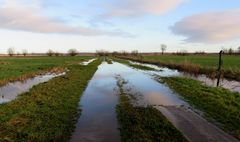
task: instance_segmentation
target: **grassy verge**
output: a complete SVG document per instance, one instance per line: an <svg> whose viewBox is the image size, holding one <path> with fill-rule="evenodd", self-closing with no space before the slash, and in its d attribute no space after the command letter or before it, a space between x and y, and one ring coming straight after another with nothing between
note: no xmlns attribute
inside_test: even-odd
<svg viewBox="0 0 240 142"><path fill-rule="evenodd" d="M106 62L109 64L113 64L111 59L110 58L106 58Z"/></svg>
<svg viewBox="0 0 240 142"><path fill-rule="evenodd" d="M114 57L114 61L124 64L133 68L143 70L152 71L156 71L156 69L146 66L136 64L132 64L128 61L123 59L115 58Z"/></svg>
<svg viewBox="0 0 240 142"><path fill-rule="evenodd" d="M205 74L212 78L216 78L217 74L217 65L218 63L217 56L214 58L204 58L204 55L203 57L198 59L198 63L194 57L190 58L190 56L187 60L184 55L177 58L173 58L176 60L164 60L164 58L169 56L174 56L172 55L165 55L167 56L162 56L163 58L152 58L146 57L142 58L127 56L122 56L118 58L120 58L134 61L142 63L154 64L155 65L167 67L172 69L176 69L182 71L194 74ZM240 81L240 70L239 66L240 60L239 56L235 56L233 57L225 57L224 62L223 71L225 79L226 78ZM231 63L230 62L232 63L228 65L227 63ZM212 66L213 62L214 60L214 66L213 64Z"/></svg>
<svg viewBox="0 0 240 142"><path fill-rule="evenodd" d="M75 122L77 117L79 113L78 106L79 98L86 86L88 82L91 78L97 69L97 67L101 62L98 60L86 66L74 65L68 65L69 72L64 76L58 77L53 79L46 83L41 84L34 87L27 93L20 95L18 99L6 104L0 105L0 141L32 141L36 142L41 141L68 141L70 135L74 128Z"/></svg>
<svg viewBox="0 0 240 142"><path fill-rule="evenodd" d="M84 60L90 59L92 57L85 57L78 56L74 57L0 57L0 86L2 86L8 83L9 82L21 80L25 80L29 78L31 78L37 75L51 71L54 68L60 67L64 67L67 65L71 64L78 63Z"/></svg>
<svg viewBox="0 0 240 142"><path fill-rule="evenodd" d="M132 105L130 100L127 94L124 93L123 89L123 85L119 79L118 84L118 85L120 89L120 102L117 106L116 108L117 116L120 126L120 128L121 138L123 142L183 142L187 141L183 136L158 110L152 107L137 107Z"/></svg>
<svg viewBox="0 0 240 142"><path fill-rule="evenodd" d="M235 93L230 91L223 88L218 88L206 86L204 85L200 82L192 79L176 77L173 77L169 78L162 78L163 81L167 83L170 87L186 99L190 104L203 111L204 112L206 117L211 120L218 123L219 126L231 134L235 136L240 139L240 124L239 126L240 120L240 94L236 92Z"/></svg>

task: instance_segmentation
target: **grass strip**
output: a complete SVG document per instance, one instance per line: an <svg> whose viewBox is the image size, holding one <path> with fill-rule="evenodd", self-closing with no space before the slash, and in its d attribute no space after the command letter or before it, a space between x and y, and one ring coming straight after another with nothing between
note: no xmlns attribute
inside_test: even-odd
<svg viewBox="0 0 240 142"><path fill-rule="evenodd" d="M200 82L192 79L179 77L168 77L166 78L162 78L163 81L167 83L170 87L182 96L192 105L204 112L206 117L212 121L216 121L216 125L218 122L218 125L229 133L240 139L240 124L239 126L240 120L240 93L234 92L232 92L226 89L222 88L211 87L204 85Z"/></svg>
<svg viewBox="0 0 240 142"><path fill-rule="evenodd" d="M88 57L77 56L75 57L67 57L61 56L63 57L0 57L0 86L6 85L6 84L10 82L26 80L26 79L31 78L37 75L44 74L51 71L54 68L63 68L68 65L71 64L79 63L80 62L91 58L90 56Z"/></svg>
<svg viewBox="0 0 240 142"><path fill-rule="evenodd" d="M69 138L74 128L75 123L80 111L78 107L79 98L84 90L88 82L91 78L97 69L97 67L101 62L98 60L86 66L74 65L68 65L69 72L64 76L58 77L53 79L48 82L38 85L34 87L28 92L21 95L15 100L9 103L0 105L0 141L32 141L36 142L51 141L68 141Z"/></svg>
<svg viewBox="0 0 240 142"><path fill-rule="evenodd" d="M110 58L106 58L106 62L109 64L113 64L111 59Z"/></svg>
<svg viewBox="0 0 240 142"><path fill-rule="evenodd" d="M120 125L120 129L121 137L122 142L185 142L187 141L179 131L168 121L166 117L162 115L160 111L152 107L141 107L133 106L127 94L123 93L122 85L118 85L120 89L120 103L116 106L117 117Z"/></svg>

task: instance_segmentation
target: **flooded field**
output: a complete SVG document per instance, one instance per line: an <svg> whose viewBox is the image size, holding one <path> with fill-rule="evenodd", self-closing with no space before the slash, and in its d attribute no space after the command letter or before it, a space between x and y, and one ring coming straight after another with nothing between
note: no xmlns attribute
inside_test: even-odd
<svg viewBox="0 0 240 142"><path fill-rule="evenodd" d="M157 70L162 70L160 71L150 71L146 72L149 73L153 75L155 74L164 77L181 76L190 78L198 80L202 82L207 85L215 87L217 83L217 79L212 79L208 77L207 76L202 74L197 76L175 70L163 67L159 67L155 65L139 63L137 62L130 61L131 64L135 64L147 66L153 68ZM240 92L240 82L238 81L230 80L223 78L220 81L220 86L224 88L228 89L232 91Z"/></svg>
<svg viewBox="0 0 240 142"><path fill-rule="evenodd" d="M122 128L119 121L119 112L116 110L122 101L120 94L121 90L119 84L119 79L124 80L124 87L122 87L124 93L129 99L134 109L139 111L136 117L130 115L135 115L134 111L128 114L134 118L125 120L130 121L134 123L139 117L144 120L145 109L149 109L146 113L152 112L151 109L156 110L149 116L156 117L164 116L158 123L161 123L164 119L171 124L173 128L182 136L191 142L210 142L214 141L223 142L227 141L232 142L237 142L239 141L226 131L208 119L205 111L194 105L180 93L174 89L168 83L163 82L163 78L182 77L192 78L210 86L215 86L215 80L211 80L204 75L194 76L170 69L147 64L140 64L136 62L129 62L132 64L142 65L140 66L130 66L104 57L103 60L97 59L91 59L80 64L69 66L68 73L52 74L51 73L35 77L21 82L19 81L8 84L0 88L0 103L7 103L1 106L6 110L4 113L0 111L0 116L4 116L2 122L9 118L5 115L8 110L8 106L9 102L17 98L21 94L27 92L31 92L31 88L36 85L33 89L38 89L38 84L43 83L40 87L46 88L46 92L44 88L37 91L43 93L34 93L33 97L28 106L29 110L35 112L31 120L35 120L35 115L42 115L42 112L46 111L49 113L48 120L52 120L52 111L56 111L55 120L51 126L52 132L56 131L55 129L61 124L60 129L65 127L66 122L72 122L72 126L67 127L72 130L67 135L66 139L72 142L84 141L85 142L118 142L122 141ZM230 90L230 95L234 91L239 92L239 82L235 81L229 81L224 78L221 82L221 86ZM234 109L235 116L237 117L238 113L233 105L238 103L238 98L230 98L226 103ZM152 131L153 127L158 127L153 121L151 125L147 123L153 118L148 117L145 125ZM217 88L212 88L216 90L206 90L207 94L213 92L213 100L216 100L216 95ZM53 79L57 82L47 82L57 76L64 76L59 78ZM75 111L74 120L68 116ZM66 114L64 118L57 116L63 112ZM141 66L147 66L149 70L140 69ZM232 122L238 122L238 119L227 119ZM39 101L44 95L46 102ZM186 89L186 91L192 90L191 83L184 85L190 85L190 89ZM44 104L44 111L39 111L35 108L41 109ZM5 137L5 132L1 133L1 123L0 125L0 133ZM48 83L55 87L44 86ZM44 124L46 115L44 115L42 123ZM81 81L85 81L85 85L80 84ZM9 114L14 113L18 111L10 111ZM73 86L68 90L66 86ZM136 129L136 133L143 129ZM19 120L23 115L19 114ZM81 109L81 112L78 116L77 114ZM15 122L12 128L15 129ZM89 78L84 78L87 74ZM51 95L56 93L56 97ZM51 98L51 103L47 100ZM14 104L11 108L16 108ZM66 110L71 107L71 111ZM16 121L10 119L9 122ZM174 134L169 134L169 136L174 136ZM141 118L139 112L142 112ZM52 107L57 109L51 110ZM227 111L232 109L226 108ZM33 101L35 105L31 105ZM226 102L218 102L222 104ZM159 113L162 115L154 115ZM26 102L27 97L23 102ZM164 128L157 128L162 130ZM75 102L75 105L71 104Z"/></svg>
<svg viewBox="0 0 240 142"><path fill-rule="evenodd" d="M83 111L76 125L76 128L73 134L71 141L76 141L80 140L85 141L120 141L115 111L114 111L118 101L116 81L116 76L120 76L126 80L127 82L126 90L135 94L136 105L146 106L151 105L158 109L182 132L189 141L237 141L236 139L209 123L198 114L200 111L191 108L180 96L176 94L167 86L154 80L153 76L151 75L152 71L140 71L114 61L112 65L105 62L100 65L98 70L90 82L80 102L80 107ZM164 76L178 76L182 74L179 72L165 68L161 68L161 72L160 70L157 75ZM201 128L198 126L201 125Z"/></svg>
<svg viewBox="0 0 240 142"><path fill-rule="evenodd" d="M25 80L26 81L18 81L11 83L7 84L6 86L0 87L0 104L2 103L6 103L11 101L17 98L17 96L21 94L29 91L32 87L41 83L47 82L48 81L53 78L64 75L65 73L56 74L54 73L47 73L49 74L41 75L37 76L33 78Z"/></svg>
<svg viewBox="0 0 240 142"><path fill-rule="evenodd" d="M80 63L80 65L85 65L85 66L91 63L97 59L91 59L87 61L85 61Z"/></svg>
<svg viewBox="0 0 240 142"><path fill-rule="evenodd" d="M82 110L81 116L78 120L75 131L71 139L72 142L79 141L92 142L112 142L112 141L116 142L120 141L120 135L118 130L118 126L116 117L115 108L118 102L117 92L115 92L116 86L115 74L116 73L112 72L113 67L105 62L99 66L97 71L88 85L81 99L79 106Z"/></svg>

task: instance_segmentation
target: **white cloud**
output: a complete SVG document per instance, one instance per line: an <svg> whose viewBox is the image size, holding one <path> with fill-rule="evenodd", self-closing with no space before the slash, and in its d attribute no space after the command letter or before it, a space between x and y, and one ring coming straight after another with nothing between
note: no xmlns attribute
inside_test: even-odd
<svg viewBox="0 0 240 142"><path fill-rule="evenodd" d="M188 17L187 17L176 23L175 24L175 25L171 27L171 29L175 34L184 36L186 37L186 41L195 42L211 43L215 43L229 41L239 38L240 38L240 20L239 16L240 14L240 9L236 9L232 10L228 10L219 12L209 12L195 15Z"/></svg>
<svg viewBox="0 0 240 142"><path fill-rule="evenodd" d="M119 0L114 3L110 4L107 8L106 12L99 16L102 18L125 17L141 16L148 15L161 15L174 9L181 4L187 0Z"/></svg>
<svg viewBox="0 0 240 142"><path fill-rule="evenodd" d="M21 2L20 4L18 0L14 0L10 1L6 1L4 6L0 8L0 28L4 29L17 30L32 32L41 33L52 33L71 34L75 34L89 36L101 35L114 36L131 37L132 35L131 34L119 31L107 31L89 28L80 26L78 27L73 27L68 25L60 20L53 19L48 17L48 16L41 15L38 8L36 8L39 4L40 0L35 0L31 2L29 6L23 6ZM28 1L23 1L26 2Z"/></svg>

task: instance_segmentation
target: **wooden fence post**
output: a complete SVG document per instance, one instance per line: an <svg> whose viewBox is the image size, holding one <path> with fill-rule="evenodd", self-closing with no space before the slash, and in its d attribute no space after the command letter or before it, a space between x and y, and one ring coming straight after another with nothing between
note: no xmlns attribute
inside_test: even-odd
<svg viewBox="0 0 240 142"><path fill-rule="evenodd" d="M221 50L219 53L219 64L217 72L218 71L217 87L219 87L221 76L222 70L221 72L222 62L222 55L223 51Z"/></svg>

